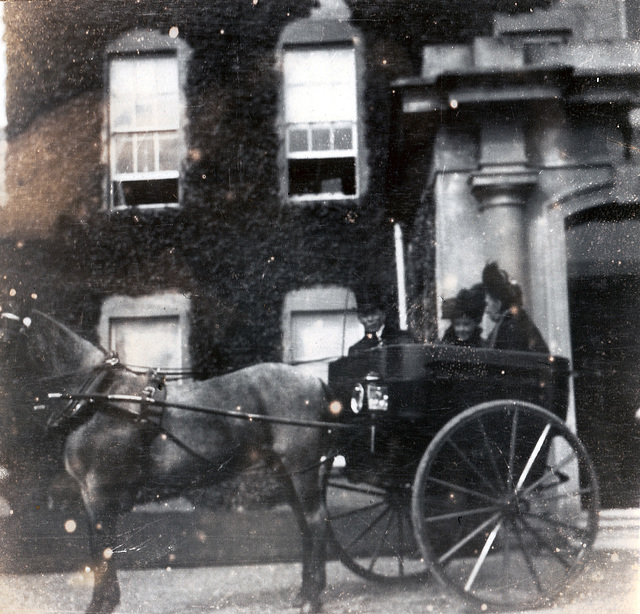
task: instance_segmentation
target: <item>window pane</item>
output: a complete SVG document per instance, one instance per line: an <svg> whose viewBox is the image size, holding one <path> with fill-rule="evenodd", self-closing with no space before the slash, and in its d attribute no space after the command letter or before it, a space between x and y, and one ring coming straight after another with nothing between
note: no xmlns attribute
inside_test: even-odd
<svg viewBox="0 0 640 614"><path fill-rule="evenodd" d="M305 130L289 129L289 151L292 152L306 151L309 149L308 138L308 132L305 128Z"/></svg>
<svg viewBox="0 0 640 614"><path fill-rule="evenodd" d="M180 108L177 57L155 57L115 58L111 61L110 86L111 122L112 130L125 130L129 131L175 129L179 128Z"/></svg>
<svg viewBox="0 0 640 614"><path fill-rule="evenodd" d="M136 156L137 166L135 170L140 173L157 171L155 166L154 141L154 135L141 134L137 136L136 151Z"/></svg>
<svg viewBox="0 0 640 614"><path fill-rule="evenodd" d="M352 196L356 194L355 160L353 157L343 158L301 159L289 159L289 196L299 196L319 194L326 194Z"/></svg>
<svg viewBox="0 0 640 614"><path fill-rule="evenodd" d="M319 129L317 128L312 130L312 149L315 151L325 151L331 149L331 132L329 128L323 129Z"/></svg>
<svg viewBox="0 0 640 614"><path fill-rule="evenodd" d="M131 105L120 100L112 100L111 115L112 127L112 131L129 131L133 125L133 110Z"/></svg>
<svg viewBox="0 0 640 614"><path fill-rule="evenodd" d="M118 174L126 173L130 173L134 171L133 162L133 140L131 136L125 135L116 135L112 141L112 149L115 155L114 172Z"/></svg>
<svg viewBox="0 0 640 614"><path fill-rule="evenodd" d="M162 205L178 203L178 178L167 178L169 179L139 180L130 180L116 181L113 186L114 200L114 206L119 207L129 207L151 205Z"/></svg>
<svg viewBox="0 0 640 614"><path fill-rule="evenodd" d="M284 62L285 84L285 118L288 123L344 121L356 121L357 117L355 55L354 49L330 49L289 50L285 52Z"/></svg>
<svg viewBox="0 0 640 614"><path fill-rule="evenodd" d="M168 134L162 134L158 135L159 151L159 171L170 170L176 170L179 165L179 141L177 133L170 133Z"/></svg>
<svg viewBox="0 0 640 614"><path fill-rule="evenodd" d="M179 323L179 317L133 318L112 318L110 322L110 341L111 349L116 351L121 361L130 366L177 368L182 367L181 346L181 333Z"/></svg>
<svg viewBox="0 0 640 614"><path fill-rule="evenodd" d="M292 344L292 353L293 361L302 361L335 357L345 354L349 347L358 341L363 336L362 327L355 313L351 312L317 311L291 312Z"/></svg>
<svg viewBox="0 0 640 614"><path fill-rule="evenodd" d="M334 130L334 149L339 150L349 150L353 148L352 128L338 128Z"/></svg>

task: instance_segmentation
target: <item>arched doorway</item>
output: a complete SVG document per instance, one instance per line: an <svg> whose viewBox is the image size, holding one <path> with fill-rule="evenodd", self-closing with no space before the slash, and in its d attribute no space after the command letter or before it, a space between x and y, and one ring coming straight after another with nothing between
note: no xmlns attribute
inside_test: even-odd
<svg viewBox="0 0 640 614"><path fill-rule="evenodd" d="M566 226L567 262L572 349L574 358L576 415L578 433L590 452L601 482L603 506L611 508L637 507L640 503L640 428L633 417L640 404L640 210L638 206L605 205L580 212L567 219Z"/></svg>

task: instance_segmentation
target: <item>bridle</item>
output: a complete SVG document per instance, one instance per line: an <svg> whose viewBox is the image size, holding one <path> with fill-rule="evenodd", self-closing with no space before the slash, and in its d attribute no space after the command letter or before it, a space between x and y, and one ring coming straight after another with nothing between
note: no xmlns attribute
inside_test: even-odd
<svg viewBox="0 0 640 614"><path fill-rule="evenodd" d="M0 319L4 319L13 322L18 322L27 328L31 325L31 318L27 317L22 318L18 315L8 311L2 311L0 314Z"/></svg>

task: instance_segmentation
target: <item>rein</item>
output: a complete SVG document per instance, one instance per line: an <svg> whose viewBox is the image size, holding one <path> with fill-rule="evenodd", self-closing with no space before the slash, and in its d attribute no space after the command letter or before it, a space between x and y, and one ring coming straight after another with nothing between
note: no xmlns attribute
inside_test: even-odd
<svg viewBox="0 0 640 614"><path fill-rule="evenodd" d="M135 395L113 394L77 394L49 393L48 399L86 400L90 403L97 401L138 403L144 406L149 415L159 417L163 414L161 408L170 407L193 412L245 420L249 422L261 422L311 428L344 429L352 430L360 427L356 425L349 425L340 423L300 420L254 414L210 408L157 400L152 398ZM158 407L152 409L150 405ZM125 409L121 411L128 413Z"/></svg>

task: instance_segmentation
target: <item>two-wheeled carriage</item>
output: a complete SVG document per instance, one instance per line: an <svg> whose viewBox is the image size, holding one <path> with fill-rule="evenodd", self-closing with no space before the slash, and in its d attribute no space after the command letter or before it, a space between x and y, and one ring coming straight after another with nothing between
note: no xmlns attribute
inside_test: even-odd
<svg viewBox="0 0 640 614"><path fill-rule="evenodd" d="M330 363L329 384L343 408L340 421L358 428L338 430L335 435L335 460L324 476L323 488L332 540L342 562L364 578L390 582L423 578L429 571L472 601L495 606L521 606L544 603L562 590L596 539L599 499L596 477L585 448L565 422L569 396L569 364L566 359L542 354L436 345L405 344L384 346Z"/></svg>
<svg viewBox="0 0 640 614"><path fill-rule="evenodd" d="M144 495L171 496L217 483L260 461L281 478L303 534L303 578L300 601L307 611L319 611L325 580L325 538L328 531L344 564L365 577L388 580L420 578L430 571L467 597L486 605L521 606L548 600L565 586L596 537L599 489L586 450L564 422L568 402L569 368L567 360L542 354L411 344L383 346L329 365L330 399L322 382L287 365L263 364L223 376L175 388L150 373L137 373L113 360L49 317L34 310L28 332L19 344L12 335L2 343L4 364L18 369L3 371L9 391L19 399L27 399L35 377L62 386L63 392L49 396L68 401L50 416L49 424L65 430L64 463L78 484L90 522L94 584L89 611L114 612L121 594L116 569L117 519ZM87 385L75 393L73 383L62 385L72 375L90 373ZM26 379L7 377L15 373L32 375Z"/></svg>

